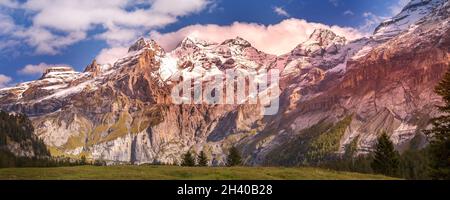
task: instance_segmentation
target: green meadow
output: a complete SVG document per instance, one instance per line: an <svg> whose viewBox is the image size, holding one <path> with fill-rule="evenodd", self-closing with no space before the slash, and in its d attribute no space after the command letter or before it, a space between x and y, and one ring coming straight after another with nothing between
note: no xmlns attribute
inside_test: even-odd
<svg viewBox="0 0 450 200"><path fill-rule="evenodd" d="M223 168L201 167L154 166L128 166L123 165L119 166L85 166L67 167L45 168L6 168L0 169L0 180L393 180L394 178L378 175L356 173L335 171L315 168L303 168L305 167L293 168L263 167L237 167Z"/></svg>

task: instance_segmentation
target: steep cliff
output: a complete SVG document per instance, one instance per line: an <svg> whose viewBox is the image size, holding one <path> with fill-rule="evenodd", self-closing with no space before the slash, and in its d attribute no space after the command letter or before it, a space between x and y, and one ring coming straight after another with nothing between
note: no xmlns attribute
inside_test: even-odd
<svg viewBox="0 0 450 200"><path fill-rule="evenodd" d="M335 154L342 154L348 145L356 142L358 153L369 153L380 131L387 131L399 150L424 147L427 141L421 130L429 126L428 119L439 114L434 106L442 101L432 90L450 65L449 2L443 0L413 1L397 16L383 23L372 37L349 41L328 30L318 29L309 38L286 55L276 56L259 51L243 38L235 38L219 43L212 43L193 38L185 38L173 52L166 52L153 40L140 39L130 47L128 54L111 65L101 65L94 61L81 74L65 67L49 68L41 79L0 90L0 109L8 111L21 112L30 116L36 129L34 133L47 144L53 154L86 155L95 159L138 164L145 163L178 163L181 155L190 149L197 151L203 150L212 156L212 165L222 165L229 147L235 145L242 150L246 164L294 165L307 161L316 161ZM270 116L261 115L261 106L257 104L210 105L206 104L176 104L171 97L172 90L178 84L199 76L208 83L209 78L230 70L236 72L259 71L271 69L280 69L280 108L278 114Z"/></svg>

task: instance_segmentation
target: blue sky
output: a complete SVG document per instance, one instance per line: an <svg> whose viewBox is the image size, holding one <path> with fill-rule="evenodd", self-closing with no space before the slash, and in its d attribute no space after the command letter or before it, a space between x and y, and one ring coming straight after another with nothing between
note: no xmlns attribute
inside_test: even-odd
<svg viewBox="0 0 450 200"><path fill-rule="evenodd" d="M186 36L179 32L180 37L167 37L166 33L176 32L180 29L194 25L214 24L225 27L219 31L233 30L233 34L242 33L237 30L240 26L230 26L237 22L246 25L252 22L263 28L257 31L267 31L267 26L280 24L289 25L285 20L290 19L298 24L300 19L305 20L300 27L305 26L312 22L330 26L350 27L362 34L371 32L379 21L394 15L408 0L177 0L99 0L95 1L81 0L77 2L73 0L30 0L26 1L0 0L0 87L38 78L42 70L46 67L58 64L72 65L77 71L82 71L91 61L102 53L122 48L123 49L139 36L150 37L150 33L162 36L162 41ZM273 46L266 46L264 50L270 50ZM196 29L201 27L192 27L188 30ZM301 36L294 41L302 40Z"/></svg>

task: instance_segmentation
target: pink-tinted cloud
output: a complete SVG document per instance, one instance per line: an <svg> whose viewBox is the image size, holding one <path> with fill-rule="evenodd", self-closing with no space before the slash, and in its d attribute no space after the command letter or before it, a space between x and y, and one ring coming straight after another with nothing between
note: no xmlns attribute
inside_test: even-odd
<svg viewBox="0 0 450 200"><path fill-rule="evenodd" d="M8 86L12 80L12 78L8 76L1 74L0 75L0 89Z"/></svg>
<svg viewBox="0 0 450 200"><path fill-rule="evenodd" d="M124 47L114 47L112 48L107 48L102 50L96 58L97 62L103 64L114 64L115 61L120 58L126 55L128 51L128 48Z"/></svg>
<svg viewBox="0 0 450 200"><path fill-rule="evenodd" d="M238 36L250 41L254 47L265 52L277 55L281 55L289 52L299 44L305 41L315 29L320 28L330 29L337 34L345 37L349 40L354 40L365 35L354 28L334 26L330 26L318 23L313 23L300 19L291 18L283 21L278 24L270 25L264 25L252 23L246 23L236 22L229 26L209 25L196 25L188 26L177 31L163 34L158 32L152 32L151 37L157 41L167 52L173 49L187 36L201 39L213 42L221 42L227 39L234 38Z"/></svg>

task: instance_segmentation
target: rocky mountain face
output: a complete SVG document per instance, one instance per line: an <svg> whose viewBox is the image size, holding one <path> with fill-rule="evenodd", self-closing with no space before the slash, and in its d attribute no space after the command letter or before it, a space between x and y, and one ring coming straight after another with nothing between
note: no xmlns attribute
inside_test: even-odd
<svg viewBox="0 0 450 200"><path fill-rule="evenodd" d="M309 38L286 55L276 56L259 51L243 38L230 39L221 43L213 43L193 38L184 39L174 51L166 52L153 40L140 39L130 47L128 55L118 60L112 65L100 65L94 61L84 72L80 73L66 67L49 68L40 79L0 90L0 109L11 112L21 112L30 116L35 127L35 134L45 142L53 155L86 155L94 159L138 164L145 163L178 163L182 154L189 150L199 151L203 150L209 154L213 165L222 165L230 146L236 146L242 151L246 163L253 165L296 165L300 163L320 161L331 155L343 154L349 146L355 146L358 153L370 153L378 135L385 130L399 149L420 148L426 145L426 137L420 132L429 126L428 119L439 114L434 106L442 101L432 90L450 65L450 26L449 22L450 2L443 0L414 0L397 16L381 24L372 37L349 41L328 30L318 29ZM227 71L269 70L280 69L280 108L278 114L270 116L260 115L261 106L248 104L240 105L174 104L170 94L176 85L193 77L204 79Z"/></svg>

